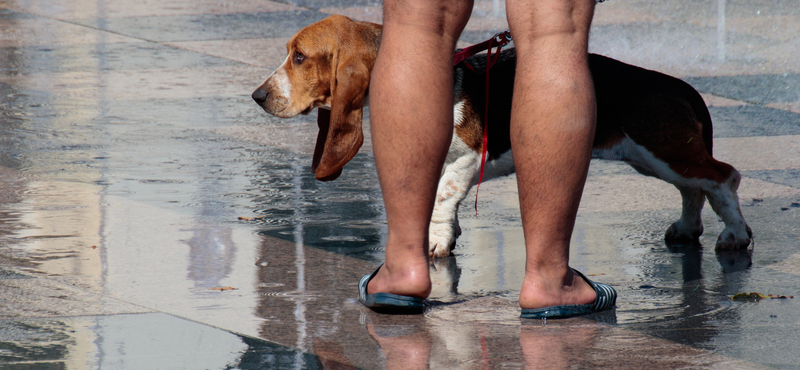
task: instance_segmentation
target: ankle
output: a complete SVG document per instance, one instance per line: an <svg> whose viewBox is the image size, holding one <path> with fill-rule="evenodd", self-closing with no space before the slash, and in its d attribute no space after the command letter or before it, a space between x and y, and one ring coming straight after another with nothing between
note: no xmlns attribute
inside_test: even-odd
<svg viewBox="0 0 800 370"><path fill-rule="evenodd" d="M421 264L420 260L408 261L402 261L405 263L388 263L384 265L386 276L389 280L390 293L404 295L417 296L421 298L426 298L430 293L432 284L431 281L429 267L427 259L423 259Z"/></svg>
<svg viewBox="0 0 800 370"><path fill-rule="evenodd" d="M540 308L558 305L575 304L588 304L593 302L596 298L596 294L593 288L583 279L571 270L550 276L527 272L520 292L519 305L523 308Z"/></svg>
<svg viewBox="0 0 800 370"><path fill-rule="evenodd" d="M427 298L431 291L432 287L427 261L423 264L418 263L418 261L400 260L402 261L387 261L380 269L377 275L372 279L367 287L367 292L370 294L381 292L421 298Z"/></svg>
<svg viewBox="0 0 800 370"><path fill-rule="evenodd" d="M558 261L548 261L538 262L530 260L526 262L525 271L525 279L536 283L537 286L543 284L545 288L557 288L563 286L567 286L571 284L573 272L567 263L561 263Z"/></svg>

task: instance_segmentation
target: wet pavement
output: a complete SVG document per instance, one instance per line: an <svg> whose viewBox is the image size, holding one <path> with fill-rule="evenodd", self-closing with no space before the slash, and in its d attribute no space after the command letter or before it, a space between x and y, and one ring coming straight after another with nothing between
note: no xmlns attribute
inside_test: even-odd
<svg viewBox="0 0 800 370"><path fill-rule="evenodd" d="M96 369L415 368L664 368L800 369L800 61L800 10L792 0L610 1L598 6L592 33L591 51L681 77L703 93L715 123L714 156L739 168L744 176L739 194L744 215L756 235L749 251L721 253L712 248L723 225L706 206L702 247L667 247L662 233L680 215L680 195L671 185L642 176L620 163L593 161L572 246L572 266L619 290L618 309L593 316L557 321L521 321L516 301L523 272L523 253L514 175L483 184L477 213L465 205L460 214L463 232L452 257L432 262L434 291L424 316L386 316L367 311L356 302L356 280L382 262L386 225L369 140L335 183L317 183L309 169L316 135L315 113L287 120L267 116L248 96L285 57L284 42L300 28L334 13L380 23L380 3L372 0L271 2L263 0L221 1L0 0L0 369ZM476 43L506 28L502 1L478 1L461 43ZM794 296L798 298L735 301L730 298L741 291Z"/></svg>

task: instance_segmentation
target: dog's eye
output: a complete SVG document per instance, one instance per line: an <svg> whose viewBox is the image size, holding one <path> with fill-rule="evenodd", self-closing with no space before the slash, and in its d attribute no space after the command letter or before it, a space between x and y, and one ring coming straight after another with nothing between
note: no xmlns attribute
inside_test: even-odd
<svg viewBox="0 0 800 370"><path fill-rule="evenodd" d="M295 52L293 56L293 62L297 64L302 64L306 58L307 57L303 54L299 52Z"/></svg>

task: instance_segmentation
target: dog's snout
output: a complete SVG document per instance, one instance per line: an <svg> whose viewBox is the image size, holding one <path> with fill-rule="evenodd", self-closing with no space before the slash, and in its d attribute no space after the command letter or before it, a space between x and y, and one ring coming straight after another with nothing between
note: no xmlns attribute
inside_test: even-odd
<svg viewBox="0 0 800 370"><path fill-rule="evenodd" d="M253 100L259 104L262 104L267 100L268 94L264 89L260 88L258 88L253 92L251 96Z"/></svg>

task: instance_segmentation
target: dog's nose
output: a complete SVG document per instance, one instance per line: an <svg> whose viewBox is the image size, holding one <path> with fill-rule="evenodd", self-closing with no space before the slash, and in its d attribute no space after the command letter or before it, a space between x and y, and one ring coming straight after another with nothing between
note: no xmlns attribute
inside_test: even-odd
<svg viewBox="0 0 800 370"><path fill-rule="evenodd" d="M260 88L258 88L253 92L251 96L253 100L259 104L263 104L267 99L268 94L264 89Z"/></svg>

